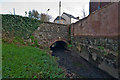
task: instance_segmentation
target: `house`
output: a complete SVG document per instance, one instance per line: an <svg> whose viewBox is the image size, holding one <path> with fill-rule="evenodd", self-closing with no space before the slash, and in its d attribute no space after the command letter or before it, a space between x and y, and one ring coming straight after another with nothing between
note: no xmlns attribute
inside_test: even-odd
<svg viewBox="0 0 120 80"><path fill-rule="evenodd" d="M89 13L91 13L105 6L106 5L107 5L112 2L90 2L93 0L90 0L89 7Z"/></svg>
<svg viewBox="0 0 120 80"><path fill-rule="evenodd" d="M66 24L66 21L63 17L57 16L54 21L54 23ZM60 18L61 18L61 19L60 20Z"/></svg>
<svg viewBox="0 0 120 80"><path fill-rule="evenodd" d="M79 20L79 17L74 17L73 15L65 13L64 11L61 17L61 21L58 20L60 20L58 15L56 19L55 17L54 23L69 24L70 24Z"/></svg>
<svg viewBox="0 0 120 80"><path fill-rule="evenodd" d="M73 15L65 13L64 11L62 15L62 16L66 21L67 24L70 24L79 20L79 17L74 17Z"/></svg>

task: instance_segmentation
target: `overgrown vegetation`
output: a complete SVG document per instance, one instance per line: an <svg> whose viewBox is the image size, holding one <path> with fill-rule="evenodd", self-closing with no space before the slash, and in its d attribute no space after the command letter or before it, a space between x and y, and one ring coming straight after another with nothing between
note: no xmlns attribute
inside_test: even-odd
<svg viewBox="0 0 120 80"><path fill-rule="evenodd" d="M2 72L3 70L2 74L3 78L62 78L64 77L64 73L63 73L62 69L58 68L58 65L55 60L55 57L51 56L48 54L42 51L38 48L36 48L29 46L17 46L13 44L3 43L2 48L3 52L2 50Z"/></svg>
<svg viewBox="0 0 120 80"><path fill-rule="evenodd" d="M32 34L39 26L42 22L38 20L30 18L14 15L2 15L2 43L2 77L5 78L63 78L64 76L64 74L61 68L59 68L57 63L56 61L56 57L50 56L52 55L47 54L48 50L48 48L46 51L46 48L42 50L39 49L40 47L40 45L38 45L38 41L32 36ZM39 48L37 48L38 46Z"/></svg>
<svg viewBox="0 0 120 80"><path fill-rule="evenodd" d="M33 44L30 45L32 46L36 47L34 46L39 47L38 42L34 37L35 36L30 36L30 38Z"/></svg>
<svg viewBox="0 0 120 80"><path fill-rule="evenodd" d="M71 27L69 27L68 35L70 40L69 43L71 44L72 43L71 36Z"/></svg>
<svg viewBox="0 0 120 80"><path fill-rule="evenodd" d="M68 48L71 48L72 47L72 43L71 32L71 27L69 27L69 29L68 33L70 41L69 42Z"/></svg>
<svg viewBox="0 0 120 80"><path fill-rule="evenodd" d="M32 34L39 26L42 22L36 19L28 18L29 17L24 17L16 15L15 16L13 15L2 15L2 28L3 34L4 34L8 37L20 37L21 39L21 37L25 39L29 38Z"/></svg>
<svg viewBox="0 0 120 80"><path fill-rule="evenodd" d="M68 48L71 48L72 46L72 44L70 44L69 43Z"/></svg>
<svg viewBox="0 0 120 80"><path fill-rule="evenodd" d="M19 37L15 37L13 40L13 43L19 43L24 44L24 40Z"/></svg>
<svg viewBox="0 0 120 80"><path fill-rule="evenodd" d="M104 47L102 46L98 46L98 49L103 50L104 50Z"/></svg>
<svg viewBox="0 0 120 80"><path fill-rule="evenodd" d="M35 38L33 40L33 35L32 37L33 32L37 29L42 22L39 20L31 18L19 16L17 15L2 15L2 25L3 41L11 43L19 44L20 46L20 44L23 45L28 45L36 47L39 47L38 42ZM29 42L26 40L31 39L32 41L33 42Z"/></svg>
<svg viewBox="0 0 120 80"><path fill-rule="evenodd" d="M98 46L98 49L102 50L104 55L107 55L107 52L106 52L104 47L102 46Z"/></svg>

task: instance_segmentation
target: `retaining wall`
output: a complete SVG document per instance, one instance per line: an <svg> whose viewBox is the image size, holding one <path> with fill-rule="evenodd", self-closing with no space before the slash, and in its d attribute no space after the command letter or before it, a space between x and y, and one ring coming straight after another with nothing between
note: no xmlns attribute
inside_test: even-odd
<svg viewBox="0 0 120 80"><path fill-rule="evenodd" d="M118 31L118 15L120 15L118 12L119 10L120 5L120 1L119 3L115 2L117 3L112 3L103 8L91 14L87 17L75 23L70 26L71 28L71 38L74 50L78 51L78 54L91 63L101 69L105 71L112 76L116 78L118 78L118 67L119 69L118 62L118 36L120 35Z"/></svg>

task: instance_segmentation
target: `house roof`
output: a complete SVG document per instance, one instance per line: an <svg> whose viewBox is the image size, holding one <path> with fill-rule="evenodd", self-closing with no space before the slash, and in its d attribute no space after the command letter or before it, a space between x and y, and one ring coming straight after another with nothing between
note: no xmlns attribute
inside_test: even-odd
<svg viewBox="0 0 120 80"><path fill-rule="evenodd" d="M78 17L74 17L73 15L65 13L64 11L63 14L67 15L69 17L74 19L78 19Z"/></svg>
<svg viewBox="0 0 120 80"><path fill-rule="evenodd" d="M55 20L59 20L60 17L58 15L55 19ZM62 20L66 20L62 17L61 18Z"/></svg>

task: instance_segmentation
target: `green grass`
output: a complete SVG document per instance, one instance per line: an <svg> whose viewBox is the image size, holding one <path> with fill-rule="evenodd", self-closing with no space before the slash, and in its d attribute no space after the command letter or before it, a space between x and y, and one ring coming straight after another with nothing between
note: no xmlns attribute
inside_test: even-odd
<svg viewBox="0 0 120 80"><path fill-rule="evenodd" d="M18 46L13 44L9 44L4 42L2 44L2 77L5 78L39 78L37 77L42 78L63 78L64 76L64 74L61 68L58 68L58 63L57 65L55 57L52 56L48 54L43 51L40 50L40 49L29 46Z"/></svg>

